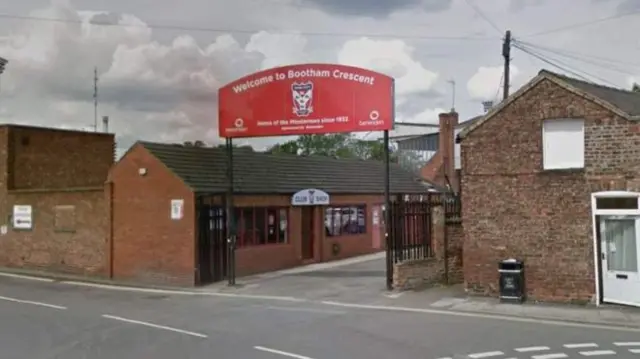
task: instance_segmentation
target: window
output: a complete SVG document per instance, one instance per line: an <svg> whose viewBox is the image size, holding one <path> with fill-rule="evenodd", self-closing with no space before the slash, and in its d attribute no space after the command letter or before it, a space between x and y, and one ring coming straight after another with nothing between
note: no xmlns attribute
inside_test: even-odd
<svg viewBox="0 0 640 359"><path fill-rule="evenodd" d="M634 210L638 209L638 197L601 197L596 199L596 209L615 209Z"/></svg>
<svg viewBox="0 0 640 359"><path fill-rule="evenodd" d="M567 169L584 168L584 120L580 119L555 119L551 120L545 120L543 123L543 165L544 170L559 169Z"/></svg>
<svg viewBox="0 0 640 359"><path fill-rule="evenodd" d="M249 246L287 243L288 212L285 208L262 207L244 207L234 209L234 218L237 224L237 243L238 247L245 247Z"/></svg>
<svg viewBox="0 0 640 359"><path fill-rule="evenodd" d="M638 272L638 265L636 243L636 219L613 219L611 220L605 220L605 232L606 246L605 250L607 255L608 261L607 263L609 271Z"/></svg>
<svg viewBox="0 0 640 359"><path fill-rule="evenodd" d="M366 205L357 205L355 206L327 207L325 211L325 232L328 237L348 235L361 234L366 233Z"/></svg>

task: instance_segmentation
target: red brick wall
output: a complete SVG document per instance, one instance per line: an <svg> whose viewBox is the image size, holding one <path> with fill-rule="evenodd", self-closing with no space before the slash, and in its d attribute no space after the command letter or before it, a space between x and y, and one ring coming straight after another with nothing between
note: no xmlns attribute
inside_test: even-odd
<svg viewBox="0 0 640 359"><path fill-rule="evenodd" d="M105 250L107 224L106 219L106 203L102 189L56 192L24 192L14 191L5 196L0 196L0 205L2 209L2 224L10 225L7 235L0 235L0 266L42 270L96 276L105 276L106 262ZM33 212L33 230L11 230L11 222L3 220L9 218L14 204L21 205L31 205ZM55 229L55 206L75 206L75 231L60 231Z"/></svg>
<svg viewBox="0 0 640 359"><path fill-rule="evenodd" d="M195 284L195 206L192 192L160 162L141 146L136 146L126 154L110 173L110 179L113 184L113 218L112 222L113 244L113 274L116 279L132 280L150 283L172 284L191 286ZM172 199L184 199L184 217L180 220L171 220L170 215L170 203ZM143 177L139 173L139 168L147 168L147 174Z"/></svg>
<svg viewBox="0 0 640 359"><path fill-rule="evenodd" d="M490 120L472 132L462 143L462 197L464 228L464 273L466 285L471 292L495 295L498 287L497 264L499 260L514 257L525 261L527 295L534 299L554 301L589 301L595 293L592 228L589 193L610 187L611 179L623 179L625 174L637 178L638 171L628 164L636 163L640 147L639 137L632 124L596 104L575 95L545 79ZM547 118L581 117L585 119L585 171L542 171L542 121ZM614 181L618 190L627 187L627 181Z"/></svg>
<svg viewBox="0 0 640 359"><path fill-rule="evenodd" d="M114 135L110 134L15 126L10 126L7 140L9 149L8 162L12 170L9 174L9 189L55 189L77 187L103 187L108 172L114 161Z"/></svg>
<svg viewBox="0 0 640 359"><path fill-rule="evenodd" d="M114 136L110 135L21 126L6 125L0 127L0 226L5 225L8 230L6 234L0 234L0 266L26 268L87 275L104 275L106 262L105 249L107 224L105 196L102 189L109 167L113 162ZM14 205L31 205L33 212L33 229L28 231L12 229L11 217ZM67 206L65 228L56 225L57 206Z"/></svg>

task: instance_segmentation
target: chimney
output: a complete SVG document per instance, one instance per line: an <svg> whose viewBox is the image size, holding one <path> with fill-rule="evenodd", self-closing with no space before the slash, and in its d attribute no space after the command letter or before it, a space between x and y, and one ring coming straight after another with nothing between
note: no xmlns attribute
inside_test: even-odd
<svg viewBox="0 0 640 359"><path fill-rule="evenodd" d="M109 119L109 117L107 116L103 116L102 120L103 124L103 132L108 133Z"/></svg>
<svg viewBox="0 0 640 359"><path fill-rule="evenodd" d="M459 119L457 112L451 112L447 113L443 113L439 114L439 151L441 154L443 162L443 175L445 175L445 184L453 186L452 190L457 191L457 182L455 174L455 128L458 124Z"/></svg>

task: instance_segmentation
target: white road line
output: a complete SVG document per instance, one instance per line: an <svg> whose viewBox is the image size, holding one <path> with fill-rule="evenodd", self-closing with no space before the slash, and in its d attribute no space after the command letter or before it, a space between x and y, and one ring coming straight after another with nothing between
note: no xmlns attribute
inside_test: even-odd
<svg viewBox="0 0 640 359"><path fill-rule="evenodd" d="M611 350L596 350L594 351L584 351L580 352L581 355L586 356L594 356L611 355L615 355L616 353L615 351Z"/></svg>
<svg viewBox="0 0 640 359"><path fill-rule="evenodd" d="M640 342L614 342L614 345L622 347L635 346L640 346Z"/></svg>
<svg viewBox="0 0 640 359"><path fill-rule="evenodd" d="M640 333L640 328L621 326L562 321L549 319L541 319L495 314L459 311L431 309L410 307L359 304L328 301L321 301L320 303L327 305L348 308L353 308L413 313L431 314L488 319L527 323L550 325L557 326L583 328L617 331L628 332L636 332Z"/></svg>
<svg viewBox="0 0 640 359"><path fill-rule="evenodd" d="M629 349L629 353L630 352L634 354L640 354L640 349Z"/></svg>
<svg viewBox="0 0 640 359"><path fill-rule="evenodd" d="M102 315L102 317L109 319L125 322L133 324L137 324L154 328L166 330L193 336L203 338L207 338L208 336L204 334L193 332L171 327L160 325L155 324L147 322L129 319L121 317L109 315Z"/></svg>
<svg viewBox="0 0 640 359"><path fill-rule="evenodd" d="M532 356L532 359L556 359L567 358L568 356L567 354L563 353L552 353L548 354L544 354L540 355Z"/></svg>
<svg viewBox="0 0 640 359"><path fill-rule="evenodd" d="M492 357L497 356L503 355L505 354L501 351L490 351L492 352L487 352L475 353L467 355L469 358L476 359Z"/></svg>
<svg viewBox="0 0 640 359"><path fill-rule="evenodd" d="M147 293L183 295L220 297L229 298L254 299L294 302L305 302L308 300L299 298L279 296L258 295L227 293L200 291L188 291L164 289L159 289L139 287L123 286L104 284L82 282L70 281L63 281L59 283L80 286L104 289L123 291Z"/></svg>
<svg viewBox="0 0 640 359"><path fill-rule="evenodd" d="M292 353L269 348L260 346L254 346L254 349L261 351L288 357L292 358L301 359L314 359L312 358Z"/></svg>
<svg viewBox="0 0 640 359"><path fill-rule="evenodd" d="M534 346L536 347L531 347L515 348L514 350L518 352L532 352L539 351L550 350L550 348L546 346Z"/></svg>
<svg viewBox="0 0 640 359"><path fill-rule="evenodd" d="M13 298L8 297L0 296L0 300L8 301L11 302L27 304L45 307L54 309L65 310L67 309L67 307L56 305L34 301L24 300Z"/></svg>
<svg viewBox="0 0 640 359"><path fill-rule="evenodd" d="M262 308L274 310L288 311L297 312L303 312L323 314L331 314L340 315L345 314L348 312L346 311L342 311L323 309L307 308L289 307L267 306L262 307Z"/></svg>
<svg viewBox="0 0 640 359"><path fill-rule="evenodd" d="M581 348L591 348L598 347L598 344L594 343L575 343L571 344L564 344L563 346L566 348L572 349Z"/></svg>
<svg viewBox="0 0 640 359"><path fill-rule="evenodd" d="M54 282L54 280L50 278L37 277L24 275L9 273L0 273L0 276L13 278L29 280L45 282Z"/></svg>

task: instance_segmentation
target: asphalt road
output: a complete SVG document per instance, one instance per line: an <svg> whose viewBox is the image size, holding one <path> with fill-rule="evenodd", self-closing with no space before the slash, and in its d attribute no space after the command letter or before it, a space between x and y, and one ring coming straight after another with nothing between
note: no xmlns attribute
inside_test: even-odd
<svg viewBox="0 0 640 359"><path fill-rule="evenodd" d="M307 359L413 359L417 358L524 359L599 358L640 358L640 331L611 330L589 326L566 326L533 321L525 322L478 317L392 311L330 305L314 301L281 300L251 297L132 292L0 277L0 359L149 358L283 359L288 358Z"/></svg>

